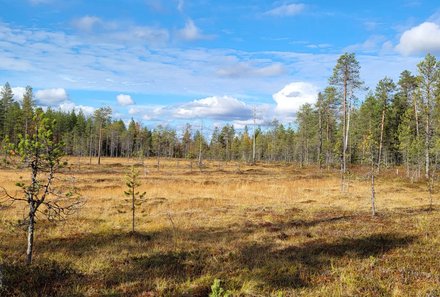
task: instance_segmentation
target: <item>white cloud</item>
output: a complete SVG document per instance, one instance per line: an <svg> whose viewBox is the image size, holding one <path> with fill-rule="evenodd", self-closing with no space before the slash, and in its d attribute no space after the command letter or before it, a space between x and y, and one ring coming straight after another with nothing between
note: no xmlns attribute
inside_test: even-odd
<svg viewBox="0 0 440 297"><path fill-rule="evenodd" d="M167 109L163 106L151 105L146 105L142 106L134 106L132 107L128 110L128 114L132 116L140 116L142 119L147 120L156 120L161 117L164 117L169 118L170 116L171 115L166 113Z"/></svg>
<svg viewBox="0 0 440 297"><path fill-rule="evenodd" d="M135 104L134 101L130 95L122 94L118 94L116 98L117 99L117 103L122 106L126 106Z"/></svg>
<svg viewBox="0 0 440 297"><path fill-rule="evenodd" d="M379 35L372 35L366 40L362 43L351 45L344 49L344 51L349 52L356 52L373 53L381 50L387 42L385 36Z"/></svg>
<svg viewBox="0 0 440 297"><path fill-rule="evenodd" d="M400 41L396 48L397 51L404 55L422 54L431 53L440 53L440 27L438 24L431 22L425 22L408 30L403 33L400 39Z"/></svg>
<svg viewBox="0 0 440 297"><path fill-rule="evenodd" d="M275 16L292 16L297 15L304 11L305 7L306 7L304 4L300 3L294 3L292 4L287 4L279 6L273 9L266 12L265 13L266 15Z"/></svg>
<svg viewBox="0 0 440 297"><path fill-rule="evenodd" d="M48 106L52 106L60 103L64 101L68 100L68 96L66 90L62 88L55 88L51 89L47 89L39 90L35 93L35 98L37 99L38 103L44 105Z"/></svg>
<svg viewBox="0 0 440 297"><path fill-rule="evenodd" d="M86 16L82 17L73 21L73 25L78 29L82 31L92 31L97 25L102 23L102 21L99 17L86 15L88 16Z"/></svg>
<svg viewBox="0 0 440 297"><path fill-rule="evenodd" d="M111 21L105 20L95 16L87 16L89 15L73 20L72 25L81 32L86 34L82 36L87 38L91 41L103 41L107 43L115 43L119 42L141 44L147 44L155 46L163 45L167 43L169 39L169 34L168 30L160 27L140 26L125 22Z"/></svg>
<svg viewBox="0 0 440 297"><path fill-rule="evenodd" d="M140 113L141 111L140 109L135 107L131 107L128 112L130 115L135 115Z"/></svg>
<svg viewBox="0 0 440 297"><path fill-rule="evenodd" d="M216 94L228 94L233 97L264 102L271 101L271 95L288 83L294 81L309 81L323 89L326 85L339 56L335 53L301 53L290 51L244 51L232 49L198 48L177 48L161 47L152 49L144 46L144 42L121 32L119 38L113 38L115 34L96 38L81 34L45 31L40 29L16 27L0 22L0 70L0 81L9 81L15 86L31 85L37 89L64 88L70 90L88 90L130 94L134 93L166 95L183 98L201 98ZM395 53L391 55L383 56L361 54L357 56L362 67L361 74L367 85L373 87L386 75L398 80L400 72L405 69L413 71L420 59L416 57L403 57ZM244 76L231 70L237 65L239 69L246 68L239 65L247 65L254 70L263 69L259 75ZM242 79L227 79L219 75L219 69L223 69L223 75L231 75ZM281 64L286 72L275 75L281 68ZM278 63L279 67L269 67ZM264 76L260 74L274 74ZM6 64L2 61L11 61Z"/></svg>
<svg viewBox="0 0 440 297"><path fill-rule="evenodd" d="M260 77L275 76L283 74L286 71L283 65L279 63L275 63L268 66L260 67L255 67L246 62L242 62L234 65L222 68L217 71L217 74L222 77L228 77L232 78L243 77Z"/></svg>
<svg viewBox="0 0 440 297"><path fill-rule="evenodd" d="M307 103L312 104L316 101L318 92L318 88L314 85L310 83L304 82L294 82L287 85L281 90L273 95L273 98L277 105L275 109L276 113L283 115L287 115L291 114L293 116L299 109L303 104Z"/></svg>
<svg viewBox="0 0 440 297"><path fill-rule="evenodd" d="M320 44L310 44L306 45L307 48L316 49L326 49L332 47L332 45L327 43L322 43Z"/></svg>
<svg viewBox="0 0 440 297"><path fill-rule="evenodd" d="M58 107L59 109L65 112L69 112L73 110L74 110L77 112L81 111L80 110L86 115L92 115L96 109L96 108L90 106L78 105L77 106L74 102L68 101L66 101L58 105Z"/></svg>
<svg viewBox="0 0 440 297"><path fill-rule="evenodd" d="M131 41L138 41L142 43L148 43L152 45L161 45L165 43L169 40L169 34L168 30L160 28L156 28L143 26L135 26L126 31L117 33L113 35L116 39Z"/></svg>
<svg viewBox="0 0 440 297"><path fill-rule="evenodd" d="M24 87L14 87L13 86L12 91L14 95L14 97L13 95L14 100L21 102L26 91L26 88Z"/></svg>
<svg viewBox="0 0 440 297"><path fill-rule="evenodd" d="M195 24L193 20L189 19L186 23L184 28L178 31L178 35L182 40L189 41L193 41L206 39L210 39L212 37L203 34L200 30Z"/></svg>
<svg viewBox="0 0 440 297"><path fill-rule="evenodd" d="M230 96L214 96L196 100L189 103L178 106L172 107L172 114L177 118L207 118L217 120L244 120L252 117L252 108L242 101Z"/></svg>

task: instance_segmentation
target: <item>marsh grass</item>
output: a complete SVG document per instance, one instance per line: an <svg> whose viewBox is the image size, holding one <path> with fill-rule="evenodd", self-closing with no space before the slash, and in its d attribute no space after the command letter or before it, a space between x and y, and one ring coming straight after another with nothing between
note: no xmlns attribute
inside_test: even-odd
<svg viewBox="0 0 440 297"><path fill-rule="evenodd" d="M363 168L354 168L348 194L340 194L338 172L313 168L299 169L295 166L262 164L255 166L241 165L239 172L236 164L206 163L202 171L191 170L187 161L162 160L160 171L155 168L156 160L147 160L146 175L142 174L140 191L146 191L148 202L139 207L136 219L138 233L131 234L130 204L124 196L124 172L133 164L142 167L135 160L103 159L102 166L79 164L77 159L71 159L69 168L65 168L58 182L63 184L73 176L86 201L83 208L64 222L53 224L40 219L37 224L34 266L24 266L26 233L15 223L23 217L23 206L17 205L0 211L0 257L4 272L4 285L0 292L3 296L208 296L214 279L220 279L223 287L235 296L440 296L440 216L438 205L438 194L434 194L434 211L427 211L429 200L425 183L410 183L393 171L385 172L377 179L377 217L371 217L369 207L369 184ZM26 177L26 172L7 169L0 171L0 179L3 186L12 191L18 176Z"/></svg>

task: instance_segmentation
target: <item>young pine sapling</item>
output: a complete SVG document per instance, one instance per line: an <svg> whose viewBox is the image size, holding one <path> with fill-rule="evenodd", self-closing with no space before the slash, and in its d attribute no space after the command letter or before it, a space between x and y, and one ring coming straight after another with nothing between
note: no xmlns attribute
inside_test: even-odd
<svg viewBox="0 0 440 297"><path fill-rule="evenodd" d="M145 198L146 192L140 193L138 189L140 185L139 178L139 173L135 168L133 165L126 175L126 185L128 189L123 193L127 196L131 198L132 221L132 234L136 233L135 232L135 215L136 205L138 205L142 203L144 198Z"/></svg>

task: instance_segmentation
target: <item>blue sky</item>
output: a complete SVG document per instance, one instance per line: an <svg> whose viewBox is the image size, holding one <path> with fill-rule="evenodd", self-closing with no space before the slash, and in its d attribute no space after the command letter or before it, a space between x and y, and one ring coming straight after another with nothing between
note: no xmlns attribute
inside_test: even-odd
<svg viewBox="0 0 440 297"><path fill-rule="evenodd" d="M150 126L205 121L212 124L230 122L239 127L252 122L253 108L257 109L259 124L276 118L289 123L302 103L314 103L317 92L324 88L338 57L346 51L355 52L361 65L361 75L368 87L373 88L379 79L388 76L397 79L403 69L415 71L416 65L426 53L440 54L440 4L436 1L411 0L393 1L275 1L253 0L244 1L176 0L129 0L125 1L95 0L0 0L0 83L10 82L19 101L26 84L33 86L38 104L63 109L82 109L88 113L101 106L111 106L115 117L127 120L132 117Z"/></svg>

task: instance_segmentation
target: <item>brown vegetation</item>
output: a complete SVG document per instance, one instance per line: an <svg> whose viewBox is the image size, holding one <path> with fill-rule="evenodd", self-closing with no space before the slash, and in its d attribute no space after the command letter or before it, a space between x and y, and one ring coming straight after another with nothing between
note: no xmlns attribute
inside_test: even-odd
<svg viewBox="0 0 440 297"><path fill-rule="evenodd" d="M103 158L100 166L77 163L79 159L72 159L71 164L60 176L60 182L73 176L86 202L83 208L65 221L55 225L42 219L36 223L47 228L37 228L34 264L30 268L25 265L25 230L16 223L24 217L21 205L0 209L0 262L3 267L4 285L0 292L7 296L207 296L214 279L221 279L223 287L237 296L440 296L440 248L438 195L434 193L434 210L428 211L429 197L426 183L410 183L395 170L383 171L376 181L377 217L370 215L370 184L368 169L358 168L352 170L349 192L341 194L338 170L331 171L280 164L249 166L235 163L223 164L205 162L203 170L191 170L189 161L162 161L160 171L155 168L156 160L146 160L146 170L140 169L141 192L146 191L148 201L137 208L136 226L139 233L129 234L131 224L130 203L124 195L124 174L135 161ZM19 170L2 170L0 174L1 185L14 192L16 180L27 175Z"/></svg>

